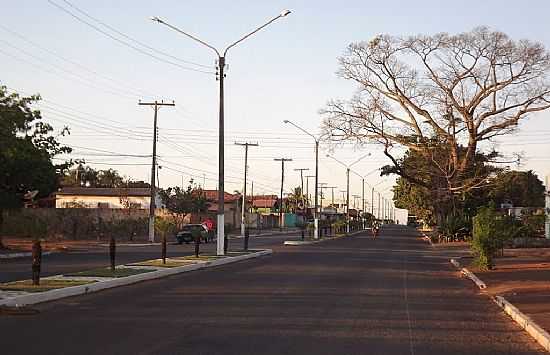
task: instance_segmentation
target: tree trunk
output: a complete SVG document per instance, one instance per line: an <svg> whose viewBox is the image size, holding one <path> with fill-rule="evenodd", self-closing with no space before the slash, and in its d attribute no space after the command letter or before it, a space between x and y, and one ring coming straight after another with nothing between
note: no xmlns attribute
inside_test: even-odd
<svg viewBox="0 0 550 355"><path fill-rule="evenodd" d="M116 242L114 237L112 236L111 235L109 246L110 261L110 265L111 271L115 272L115 268L116 248Z"/></svg>
<svg viewBox="0 0 550 355"><path fill-rule="evenodd" d="M166 264L166 258L167 246L166 237L166 233L163 233L162 236L162 260L163 264Z"/></svg>
<svg viewBox="0 0 550 355"><path fill-rule="evenodd" d="M41 261L42 253L42 249L41 244L39 240L34 240L32 246L32 285L39 285L40 281Z"/></svg>

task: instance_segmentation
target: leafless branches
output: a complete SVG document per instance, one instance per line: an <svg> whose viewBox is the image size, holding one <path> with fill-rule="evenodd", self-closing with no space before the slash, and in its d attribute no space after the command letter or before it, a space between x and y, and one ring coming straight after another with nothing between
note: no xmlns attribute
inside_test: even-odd
<svg viewBox="0 0 550 355"><path fill-rule="evenodd" d="M339 76L358 83L358 89L350 100L332 100L322 112L325 116L324 129L334 139L365 141L375 141L385 146L385 152L395 165L398 174L405 176L406 172L391 155L388 148L396 144L421 153L428 159L436 144L439 150L442 146L447 155L444 160L432 160L434 168L449 181L448 189L457 193L471 189L485 181L485 175L467 183L460 178L473 172L479 143L494 137L512 133L520 121L528 117L530 113L550 109L550 55L543 45L526 40L514 41L503 33L482 27L455 36L444 33L429 36L420 35L404 38L381 35L369 42L352 43L339 61Z"/></svg>

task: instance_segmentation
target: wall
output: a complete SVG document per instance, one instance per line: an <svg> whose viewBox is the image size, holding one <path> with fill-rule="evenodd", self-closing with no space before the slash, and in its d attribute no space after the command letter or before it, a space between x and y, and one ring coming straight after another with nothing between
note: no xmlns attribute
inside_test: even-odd
<svg viewBox="0 0 550 355"><path fill-rule="evenodd" d="M86 208L38 208L32 209L4 210L3 214L4 218L5 226L13 225L24 218L28 217L44 221L47 225L49 238L78 240L87 239L97 239L100 234L101 230L106 228L106 224L110 222L118 222L116 239L126 240L132 238L134 231L139 239L144 238L147 234L148 225L147 221L148 217L148 210L142 209L108 209ZM9 230L2 234L10 236Z"/></svg>
<svg viewBox="0 0 550 355"><path fill-rule="evenodd" d="M116 196L82 196L60 195L56 195L56 208L70 208L70 206L79 205L86 208L98 208L98 203L108 203L110 208L125 208L125 203L140 205L136 208L149 209L150 196L126 196L122 197Z"/></svg>

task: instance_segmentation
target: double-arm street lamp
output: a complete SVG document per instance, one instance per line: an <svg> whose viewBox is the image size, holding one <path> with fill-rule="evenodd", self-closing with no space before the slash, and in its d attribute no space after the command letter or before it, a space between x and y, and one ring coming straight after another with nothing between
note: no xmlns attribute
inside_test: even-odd
<svg viewBox="0 0 550 355"><path fill-rule="evenodd" d="M334 160L345 167L346 169L346 181L347 179L346 188L346 233L350 233L350 225L349 202L349 193L350 195L349 186L349 177L351 169L352 165L353 166L365 158L371 155L371 153L367 153L367 154L361 157L355 161L348 165L342 162L336 158L332 156L327 154L326 156L333 159ZM364 191L363 194L364 196Z"/></svg>
<svg viewBox="0 0 550 355"><path fill-rule="evenodd" d="M152 17L151 19L172 29L184 35L189 38L214 51L217 56L218 61L219 89L219 139L218 143L219 155L218 163L219 167L218 198L217 223L217 255L224 255L224 165L224 80L225 76L224 72L226 61L225 61L228 50L234 47L251 36L277 20L290 14L292 11L286 10L280 14L229 45L221 53L213 46L195 36L184 31L172 25L157 17Z"/></svg>
<svg viewBox="0 0 550 355"><path fill-rule="evenodd" d="M318 188L319 183L318 180L318 164L319 160L318 157L319 147L319 143L320 137L317 137L310 133L306 130L294 123L288 120L282 121L286 124L290 124L299 130L310 136L314 139L315 143L315 194L314 209L315 207L314 216L314 238L317 239L319 238L319 217Z"/></svg>

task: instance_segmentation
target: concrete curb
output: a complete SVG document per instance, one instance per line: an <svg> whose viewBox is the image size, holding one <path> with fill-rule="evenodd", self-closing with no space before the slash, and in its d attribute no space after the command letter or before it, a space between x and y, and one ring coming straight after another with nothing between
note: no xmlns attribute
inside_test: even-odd
<svg viewBox="0 0 550 355"><path fill-rule="evenodd" d="M367 230L361 230L359 231L351 232L350 234L346 235L327 237L321 239L315 240L303 240L305 241L299 240L288 240L283 242L283 245L293 246L308 245L320 243L326 241L343 238L345 237L352 236L359 233L366 231Z"/></svg>
<svg viewBox="0 0 550 355"><path fill-rule="evenodd" d="M430 244L431 247L434 247L434 245L430 237L424 233L423 232L419 232L422 234L422 239L426 241Z"/></svg>
<svg viewBox="0 0 550 355"><path fill-rule="evenodd" d="M550 352L550 335L543 329L537 324L527 316L520 311L503 297L501 296L495 296L493 299L495 303L501 307L515 322L535 339L546 351Z"/></svg>
<svg viewBox="0 0 550 355"><path fill-rule="evenodd" d="M456 268L460 269L462 273L477 285L479 289L483 290L487 288L486 284L473 273L469 270L466 268L461 267L460 263L455 259L450 259L450 261Z"/></svg>
<svg viewBox="0 0 550 355"><path fill-rule="evenodd" d="M218 259L201 263L159 270L120 278L97 282L85 285L75 286L69 287L31 294L27 294L0 300L0 306L13 306L18 307L40 303L68 297L96 292L105 289L128 285L148 280L157 279L181 273L223 265L231 263L272 254L272 249L265 249L250 254Z"/></svg>
<svg viewBox="0 0 550 355"><path fill-rule="evenodd" d="M18 253L0 254L0 259L10 259L26 257L31 257L33 253L29 252L16 252ZM42 256L50 255L59 253L60 252L49 251L45 251L47 252L42 252Z"/></svg>

